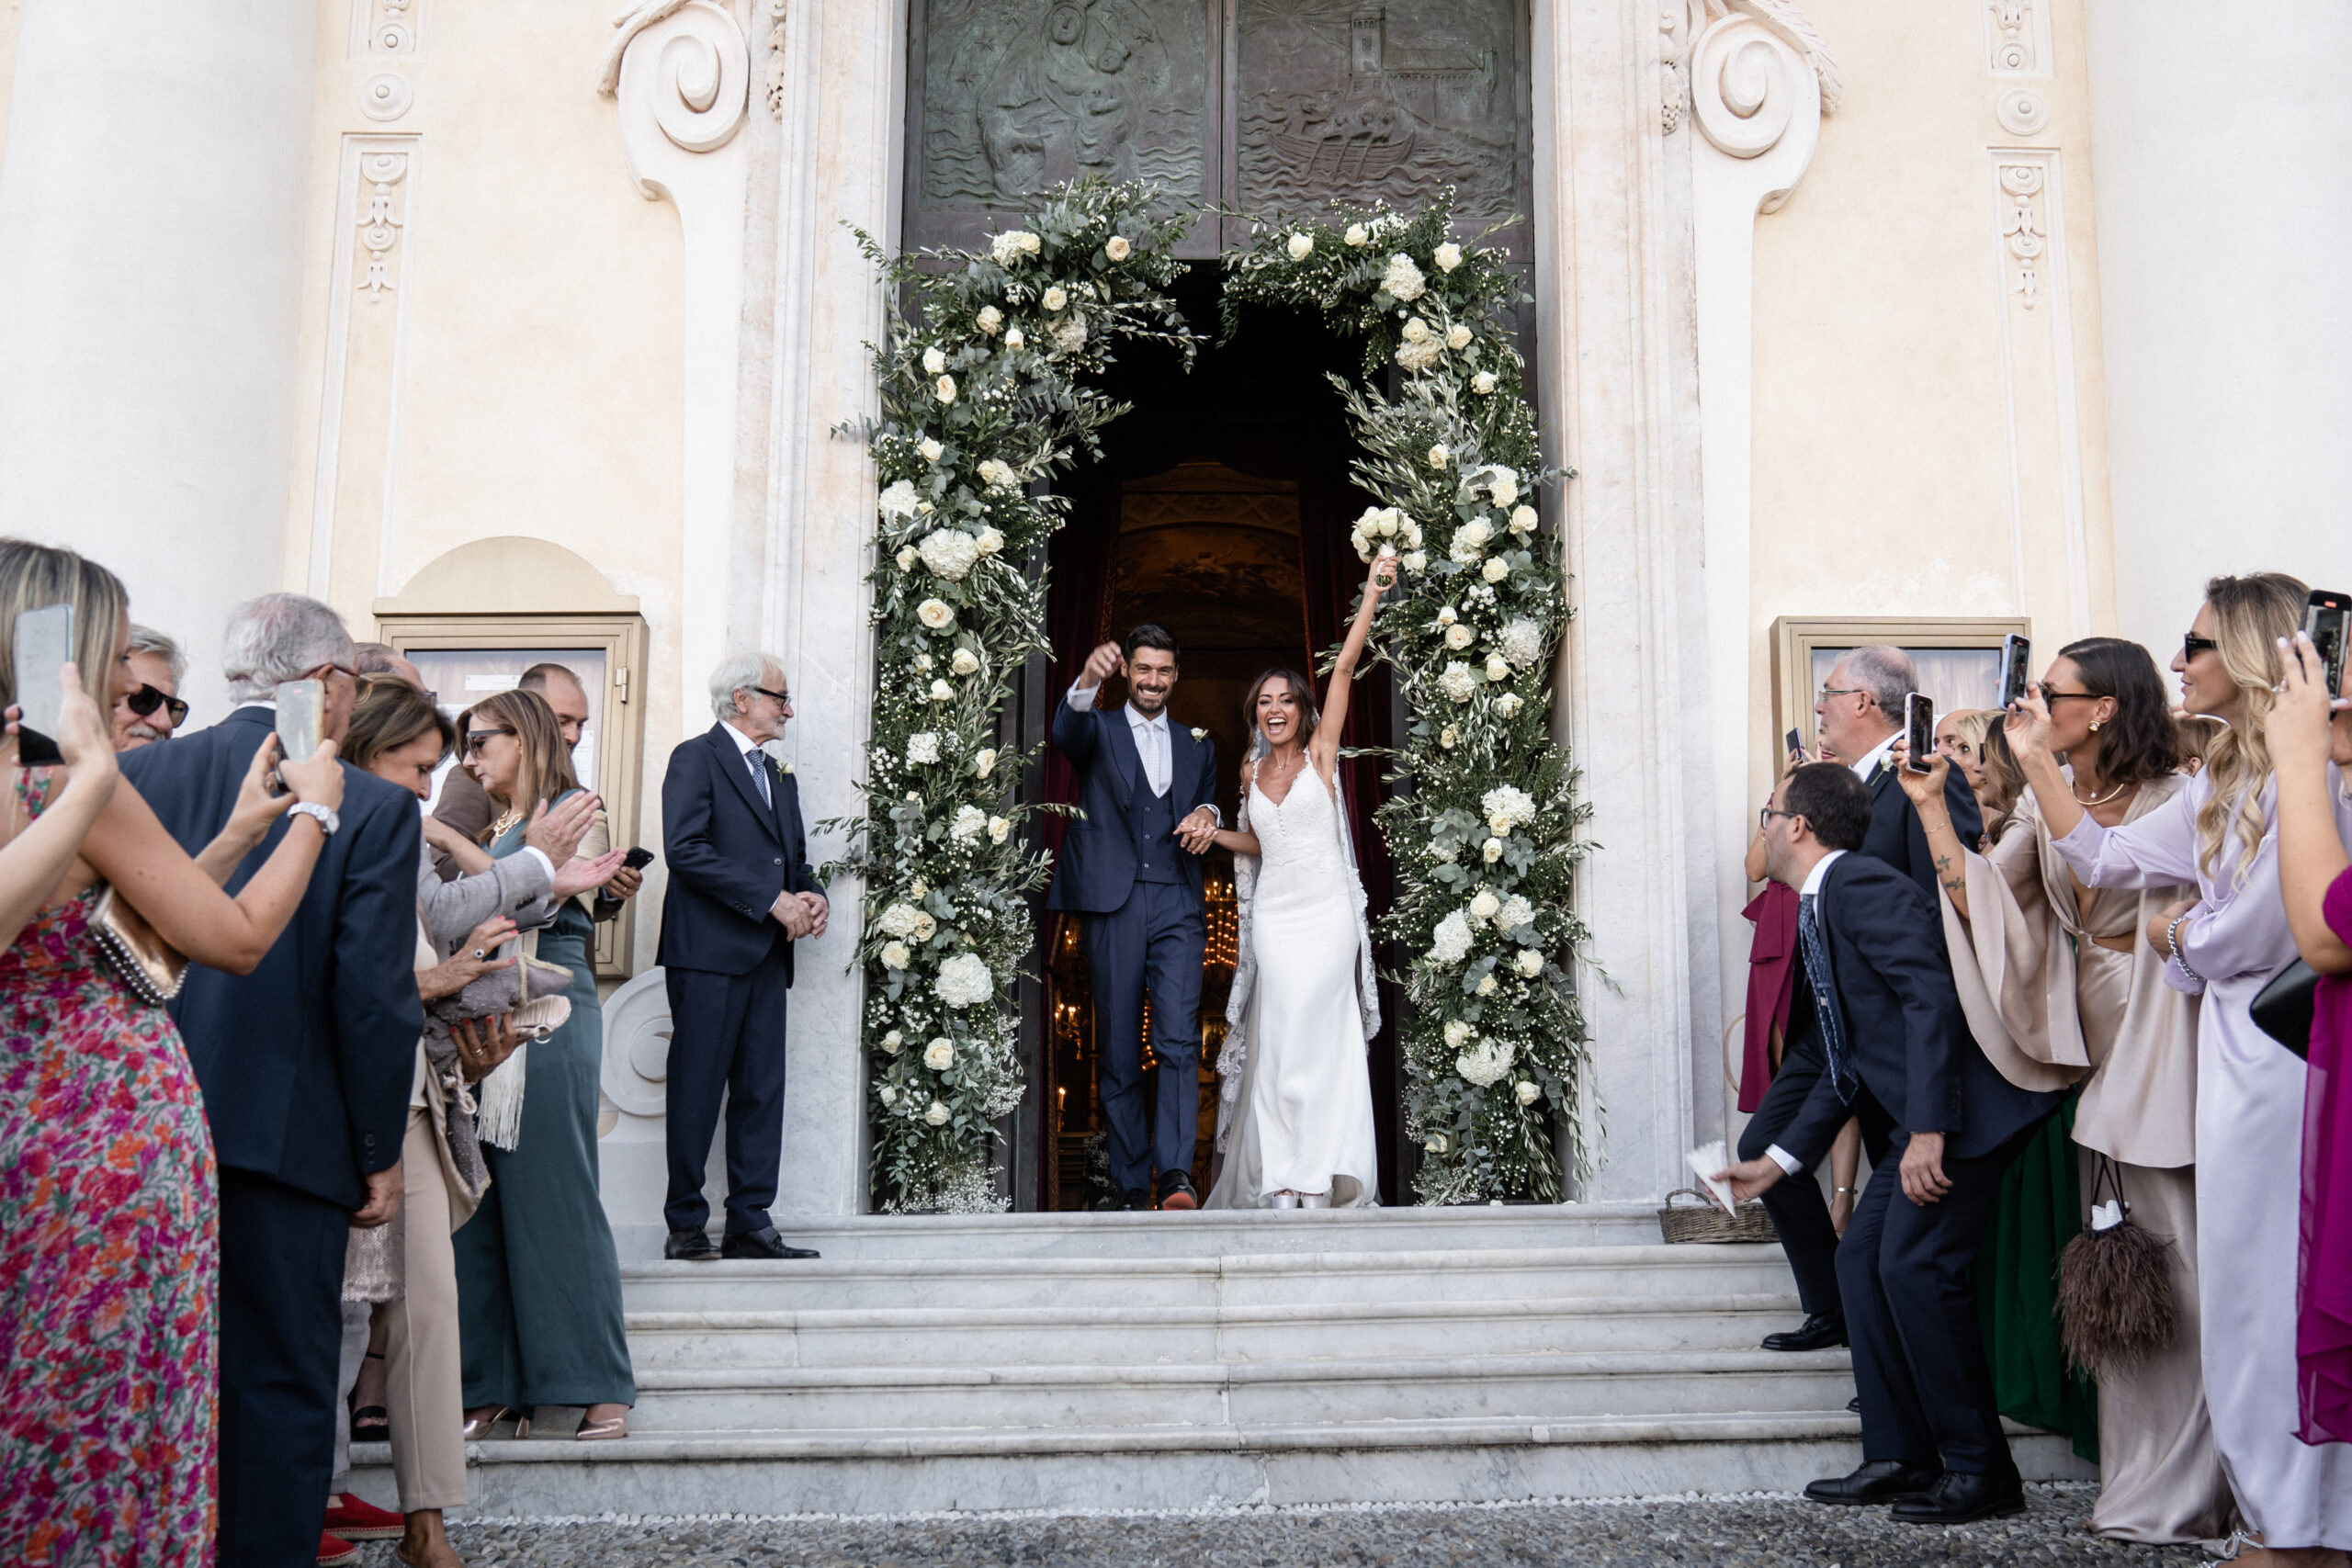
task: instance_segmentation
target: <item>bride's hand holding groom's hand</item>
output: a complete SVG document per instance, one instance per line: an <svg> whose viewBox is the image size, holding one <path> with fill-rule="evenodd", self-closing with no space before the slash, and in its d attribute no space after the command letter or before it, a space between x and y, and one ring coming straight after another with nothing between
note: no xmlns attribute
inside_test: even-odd
<svg viewBox="0 0 2352 1568"><path fill-rule="evenodd" d="M1203 854L1216 844L1219 829L1216 818L1205 807L1197 809L1177 825L1174 834L1186 850L1195 854Z"/></svg>

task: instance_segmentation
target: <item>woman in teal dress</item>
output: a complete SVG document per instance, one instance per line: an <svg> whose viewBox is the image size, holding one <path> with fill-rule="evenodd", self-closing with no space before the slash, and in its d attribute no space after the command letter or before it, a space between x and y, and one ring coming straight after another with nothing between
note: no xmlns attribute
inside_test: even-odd
<svg viewBox="0 0 2352 1568"><path fill-rule="evenodd" d="M581 899L572 899L535 932L537 959L571 969L570 1020L547 1038L534 1041L498 1074L522 1068L519 1132L512 1150L483 1143L492 1182L474 1217L455 1234L468 1438L482 1438L511 1413L516 1417L516 1436L526 1436L537 1406L586 1406L580 1439L624 1438L635 1388L626 1341L617 1256L601 1198L596 1143L603 1026L592 964L593 920ZM466 763L503 814L490 828L490 857L521 853L527 816L542 802L552 803L580 788L556 716L539 694L518 691L495 695L472 709L463 737ZM609 834L600 820L577 852L592 858L606 850Z"/></svg>

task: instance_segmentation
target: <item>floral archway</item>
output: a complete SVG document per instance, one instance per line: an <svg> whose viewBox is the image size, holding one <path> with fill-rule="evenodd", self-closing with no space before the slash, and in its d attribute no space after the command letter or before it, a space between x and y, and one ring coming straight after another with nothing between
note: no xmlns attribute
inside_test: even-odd
<svg viewBox="0 0 2352 1568"><path fill-rule="evenodd" d="M1533 505L1537 490L1567 476L1544 468L1510 320L1522 294L1500 254L1453 239L1449 204L1412 213L1339 210L1329 221L1253 222L1250 246L1226 258L1226 327L1245 301L1307 308L1363 344L1365 383L1340 388L1359 445L1356 482L1381 500L1352 530L1359 556L1394 550L1405 572L1374 634L1411 715L1379 821L1396 863L1396 896L1378 931L1412 957L1407 972L1405 1126L1424 1149L1415 1195L1425 1204L1561 1195L1560 1143L1579 1169L1591 1162L1588 1037L1569 964L1584 933L1568 902L1584 817L1568 756L1551 736L1552 674L1568 613L1558 543ZM1012 675L1042 643L1046 588L1038 555L1069 506L1046 482L1096 451L1096 433L1123 410L1091 382L1125 339L1170 342L1190 361L1198 340L1166 289L1184 266L1172 254L1193 215L1151 216L1152 188L1084 182L1053 191L1027 227L994 235L988 251L892 256L859 235L884 278L908 301L876 355L881 418L865 432L878 476L874 607L878 668L865 818L845 823L867 892L863 943L876 1193L885 1210L993 1210L993 1124L1023 1098L1012 982L1035 944L1028 900L1050 871L1018 827L1042 806L1012 798L1027 758L999 739Z"/></svg>

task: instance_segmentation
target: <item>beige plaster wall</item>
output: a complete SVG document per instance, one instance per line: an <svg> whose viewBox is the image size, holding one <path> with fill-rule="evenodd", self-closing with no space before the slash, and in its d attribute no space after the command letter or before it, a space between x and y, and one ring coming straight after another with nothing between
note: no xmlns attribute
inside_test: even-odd
<svg viewBox="0 0 2352 1568"><path fill-rule="evenodd" d="M21 20L22 0L0 0L0 161L5 161L8 126L8 113L15 73L17 39Z"/></svg>
<svg viewBox="0 0 2352 1568"><path fill-rule="evenodd" d="M1769 627L1776 615L2029 615L2041 650L2114 626L2086 87L2080 0L2034 0L2051 26L2033 74L1995 73L1984 5L1888 6L1882 0L1806 0L1847 84L1842 109L1826 118L1814 164L1788 206L1756 225L1750 795L1759 795L1774 762ZM2008 163L2045 171L2032 210L2044 239L2035 302L2028 308L2006 234L2016 199L1997 183L2003 150ZM2002 125L1996 105L2018 88L2040 94L2049 108L2046 127L2023 135Z"/></svg>

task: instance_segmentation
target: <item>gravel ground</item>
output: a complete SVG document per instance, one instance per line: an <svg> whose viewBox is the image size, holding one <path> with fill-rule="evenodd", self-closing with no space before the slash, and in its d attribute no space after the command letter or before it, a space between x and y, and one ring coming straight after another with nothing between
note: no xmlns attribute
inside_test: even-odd
<svg viewBox="0 0 2352 1568"><path fill-rule="evenodd" d="M1425 1565L1704 1565L1739 1568L1891 1568L2064 1563L2108 1568L2198 1568L2196 1551L2102 1541L2083 1529L2096 1488L2081 1483L2029 1486L2027 1514L1962 1528L1898 1525L1883 1508L1827 1509L1789 1495L1518 1505L1272 1507L1188 1514L933 1515L888 1517L481 1522L451 1527L452 1542L471 1568L582 1568L640 1563L668 1568L966 1568L1001 1564L1060 1568L1421 1568ZM399 1568L389 1543L367 1547L360 1568Z"/></svg>

